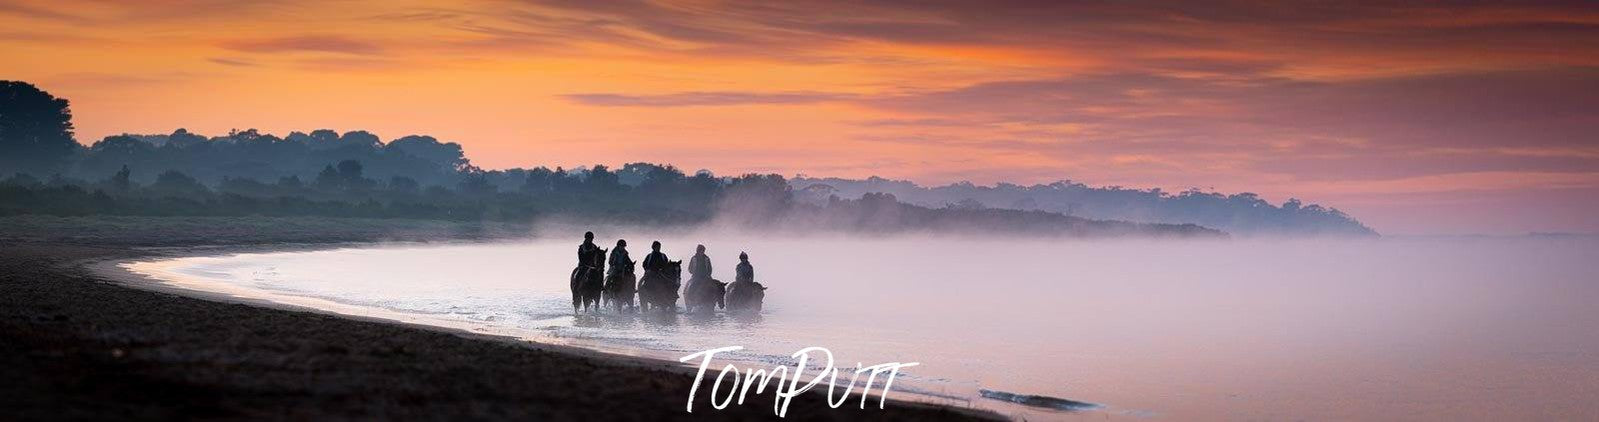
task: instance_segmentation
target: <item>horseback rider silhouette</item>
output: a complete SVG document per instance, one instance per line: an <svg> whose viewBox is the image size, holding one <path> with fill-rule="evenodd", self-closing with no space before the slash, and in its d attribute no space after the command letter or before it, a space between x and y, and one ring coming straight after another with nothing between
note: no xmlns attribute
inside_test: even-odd
<svg viewBox="0 0 1599 422"><path fill-rule="evenodd" d="M584 242L578 246L578 266L592 266L596 260L593 257L595 253L599 253L600 249L593 242L594 234L590 231L584 234Z"/></svg>
<svg viewBox="0 0 1599 422"><path fill-rule="evenodd" d="M706 249L704 245L697 245L696 254L691 258L688 270L692 275L684 287L683 296L690 312L701 311L711 311L724 304L725 284L712 278L712 266L710 258L705 254Z"/></svg>
<svg viewBox="0 0 1599 422"><path fill-rule="evenodd" d="M754 267L750 264L748 254L741 252L739 256L740 261L735 270L735 281L727 286L724 299L726 308L729 312L752 312L759 314L762 308L766 287L754 281Z"/></svg>
<svg viewBox="0 0 1599 422"><path fill-rule="evenodd" d="M696 254L692 257L689 264L688 271L692 274L690 280L707 280L711 279L712 271L712 265L710 259L705 253L706 249L704 245L697 245Z"/></svg>
<svg viewBox="0 0 1599 422"><path fill-rule="evenodd" d="M637 287L634 275L634 266L635 262L631 260L626 249L627 241L619 239L613 249L607 263L608 270L605 276L603 300L610 306L617 309L632 309L634 305L634 297Z"/></svg>
<svg viewBox="0 0 1599 422"><path fill-rule="evenodd" d="M652 252L648 254L643 262L643 267L645 271L645 276L647 277L654 273L662 271L670 264L670 260L661 250L661 243L658 241L654 241L651 246ZM681 286L673 286L674 289Z"/></svg>
<svg viewBox="0 0 1599 422"><path fill-rule="evenodd" d="M633 270L633 262L625 248L627 244L625 240L618 239L616 246L612 249L608 264L608 274L620 274L631 273Z"/></svg>
<svg viewBox="0 0 1599 422"><path fill-rule="evenodd" d="M739 256L740 262L736 267L735 272L735 282L753 282L754 273L753 271L753 267L749 262L749 258L747 253L741 252Z"/></svg>
<svg viewBox="0 0 1599 422"><path fill-rule="evenodd" d="M570 280L570 285L573 297L573 309L575 314L581 307L585 309L597 309L602 300L604 277L603 272L606 251L597 247L592 241L594 236L592 232L586 232L584 242L578 246L578 255L579 263L572 273Z"/></svg>

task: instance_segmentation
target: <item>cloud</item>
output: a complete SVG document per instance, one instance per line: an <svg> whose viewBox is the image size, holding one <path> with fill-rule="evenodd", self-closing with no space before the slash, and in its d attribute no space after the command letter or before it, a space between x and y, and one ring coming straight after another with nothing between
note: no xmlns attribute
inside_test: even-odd
<svg viewBox="0 0 1599 422"><path fill-rule="evenodd" d="M136 89L152 85L170 85L213 76L209 74L186 71L173 71L150 74L136 73L70 72L57 75L44 80L45 84L52 86L65 86L100 89Z"/></svg>
<svg viewBox="0 0 1599 422"><path fill-rule="evenodd" d="M361 57L314 57L295 61L294 64L297 68L316 71L328 71L333 72L387 70L403 70L408 68L404 63L389 59Z"/></svg>
<svg viewBox="0 0 1599 422"><path fill-rule="evenodd" d="M161 21L181 21L208 18L247 15L255 19L268 19L275 11L292 7L305 2L301 0L145 0L134 2L126 2L95 0L53 0L47 1L9 0L0 2L0 15L8 14L72 24L104 26L145 24ZM48 7L38 6L47 3Z"/></svg>
<svg viewBox="0 0 1599 422"><path fill-rule="evenodd" d="M971 126L979 123L950 118L926 118L908 119L892 118L890 119L874 119L858 121L853 123L861 126L876 127L938 127L961 126Z"/></svg>
<svg viewBox="0 0 1599 422"><path fill-rule="evenodd" d="M1307 179L1413 177L1461 172L1510 171L1589 172L1599 168L1599 122L1590 112L1599 108L1599 68L1567 68L1445 73L1334 81L1302 81L1268 76L1209 78L1136 73L1089 74L1052 79L987 82L954 89L863 98L854 103L906 117L858 122L865 130L891 129L891 135L859 138L882 140L902 136L904 142L998 150L1032 149L1035 153L1058 157L1139 154L1189 158L1194 167L1232 160L1228 166ZM937 131L951 127L981 129L971 133L947 135L930 144L925 136L904 135L909 130ZM1056 130L1064 125L1075 130Z"/></svg>
<svg viewBox="0 0 1599 422"><path fill-rule="evenodd" d="M213 63L229 66L244 67L251 67L258 66L258 63L246 59L238 58L216 57L209 57L205 59Z"/></svg>
<svg viewBox="0 0 1599 422"><path fill-rule="evenodd" d="M81 23L86 22L90 19L75 14L63 12L48 8L30 6L20 2L15 2L7 1L5 2L0 2L0 14L21 16L36 19L42 19L67 22L70 23Z"/></svg>
<svg viewBox="0 0 1599 422"><path fill-rule="evenodd" d="M70 34L47 32L20 31L9 31L5 32L0 32L0 42L52 43L81 43L98 41L94 38Z"/></svg>
<svg viewBox="0 0 1599 422"><path fill-rule="evenodd" d="M1384 48L1442 48L1460 51L1462 42L1549 45L1567 36L1591 36L1599 19L1579 2L1525 2L1511 5L1473 2L1304 5L1236 1L1199 3L1179 1L1088 3L1079 2L997 1L984 2L883 0L790 2L727 2L710 6L690 3L646 1L600 2L553 0L523 2L536 14L592 17L608 22L603 31L633 30L667 41L697 43L728 51L741 47L805 46L818 50L842 41L984 45L1010 45L1091 50L1103 55L1136 57L1139 52L1208 51L1246 47L1256 50L1333 48L1342 51L1367 48L1375 42L1384 42ZM595 33L580 29L564 35L586 39Z"/></svg>
<svg viewBox="0 0 1599 422"><path fill-rule="evenodd" d="M857 98L854 94L801 91L769 93L725 91L704 91L700 92L687 92L653 95L632 95L609 93L583 93L561 95L565 99L582 105L616 107L671 107L704 106L769 105L804 104L843 101Z"/></svg>
<svg viewBox="0 0 1599 422"><path fill-rule="evenodd" d="M222 43L222 47L238 51L258 53L312 52L339 53L357 55L372 55L382 53L384 49L378 44L337 35L305 35L287 37L233 41Z"/></svg>

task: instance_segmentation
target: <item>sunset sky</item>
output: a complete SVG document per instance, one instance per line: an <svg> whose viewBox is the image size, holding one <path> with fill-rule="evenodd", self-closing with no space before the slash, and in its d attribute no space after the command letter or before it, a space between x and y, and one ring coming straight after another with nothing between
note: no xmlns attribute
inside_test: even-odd
<svg viewBox="0 0 1599 422"><path fill-rule="evenodd" d="M725 174L756 172L850 177L881 176L937 185L956 181L1038 183L1067 179L1095 185L1256 192L1275 203L1294 197L1343 209L1384 234L1599 232L1599 7L1591 2L1383 2L1001 2L917 2L375 1L0 1L0 79L24 80L72 101L80 143L120 133L167 133L180 127L212 136L247 127L282 135L291 131L368 129L387 139L423 133L463 144L473 162L485 168L660 162Z"/></svg>

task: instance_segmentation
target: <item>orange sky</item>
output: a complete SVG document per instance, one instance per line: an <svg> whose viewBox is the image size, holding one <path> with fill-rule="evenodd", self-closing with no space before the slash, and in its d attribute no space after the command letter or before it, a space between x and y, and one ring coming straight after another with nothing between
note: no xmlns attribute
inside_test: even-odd
<svg viewBox="0 0 1599 422"><path fill-rule="evenodd" d="M120 133L166 133L180 126L205 135L252 127L281 135L296 129L370 130L388 139L420 133L462 143L473 162L485 168L659 162L729 174L751 171L850 177L875 175L933 184L959 181L1032 183L1068 179L1098 185L1257 192L1273 202L1295 197L1344 209L1383 233L1502 233L1599 230L1599 117L1599 9L1583 3L1519 2L1451 7L1403 2L1258 5L1253 2L1113 2L1094 6L1061 2L848 2L228 1L0 1L0 79L25 80L71 100L81 143Z"/></svg>

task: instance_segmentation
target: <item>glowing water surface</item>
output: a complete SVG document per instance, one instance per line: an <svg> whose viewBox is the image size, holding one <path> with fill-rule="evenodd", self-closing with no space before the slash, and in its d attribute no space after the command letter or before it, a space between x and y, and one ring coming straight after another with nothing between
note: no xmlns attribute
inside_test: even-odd
<svg viewBox="0 0 1599 422"><path fill-rule="evenodd" d="M566 239L466 245L395 245L302 252L253 253L132 263L125 266L178 286L359 315L375 316L673 360L699 350L731 345L747 347L729 359L740 366L768 367L789 362L788 355L805 346L829 347L843 366L889 362L921 362L896 381L894 397L985 408L1030 419L1599 419L1599 284L1594 274L1599 242L1571 238L1346 240L1342 241L1059 241L932 238L722 237L662 240L673 259L688 259L696 242L708 246L719 279L730 280L738 252L749 251L759 280L769 287L765 314L758 320L712 316L573 315L567 285L577 241ZM1068 399L1103 405L1097 409L1073 412L1004 402L1028 395ZM633 259L643 260L649 238L631 235ZM771 406L768 395L745 406Z"/></svg>

